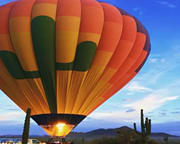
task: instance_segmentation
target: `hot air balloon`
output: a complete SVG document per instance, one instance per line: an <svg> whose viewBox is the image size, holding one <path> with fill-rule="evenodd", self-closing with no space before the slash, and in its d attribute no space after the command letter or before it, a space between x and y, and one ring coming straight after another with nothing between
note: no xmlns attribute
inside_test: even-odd
<svg viewBox="0 0 180 144"><path fill-rule="evenodd" d="M139 72L146 60L150 52L150 39L146 30L138 20L124 11L109 4L92 0L19 0L0 7L0 89L25 112L28 107L32 109L32 119L46 131L49 135L56 136L65 136L93 111L107 100L124 86Z"/></svg>

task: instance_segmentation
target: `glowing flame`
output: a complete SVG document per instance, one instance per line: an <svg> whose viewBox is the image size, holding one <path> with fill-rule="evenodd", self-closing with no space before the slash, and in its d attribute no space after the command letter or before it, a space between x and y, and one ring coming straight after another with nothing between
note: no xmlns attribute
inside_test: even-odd
<svg viewBox="0 0 180 144"><path fill-rule="evenodd" d="M71 131L74 127L74 125L69 124L62 122L60 122L54 125L42 126L47 133L52 136L59 136L63 137L70 133Z"/></svg>
<svg viewBox="0 0 180 144"><path fill-rule="evenodd" d="M65 123L59 123L55 126L57 127L59 132L63 132L64 128L66 125Z"/></svg>

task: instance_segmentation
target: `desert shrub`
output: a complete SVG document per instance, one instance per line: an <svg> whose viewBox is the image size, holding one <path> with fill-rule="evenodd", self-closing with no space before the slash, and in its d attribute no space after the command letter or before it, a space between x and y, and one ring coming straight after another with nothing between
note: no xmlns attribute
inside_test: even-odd
<svg viewBox="0 0 180 144"><path fill-rule="evenodd" d="M180 140L172 139L171 138L168 142L168 144L180 144Z"/></svg>
<svg viewBox="0 0 180 144"><path fill-rule="evenodd" d="M140 138L134 139L136 140L130 139L121 139L118 137L114 138L104 138L93 140L88 143L85 144L146 144L141 141L143 140L137 140ZM147 144L162 144L154 140L150 140L150 138Z"/></svg>
<svg viewBox="0 0 180 144"><path fill-rule="evenodd" d="M119 143L122 144L130 144L134 143L134 142L138 136L134 131L131 131L127 129L122 131L117 131L117 135L118 134L116 138Z"/></svg>
<svg viewBox="0 0 180 144"><path fill-rule="evenodd" d="M93 140L87 144L120 144L116 138L105 138L104 136L104 138Z"/></svg>
<svg viewBox="0 0 180 144"><path fill-rule="evenodd" d="M148 144L160 144L160 143L154 140L149 140Z"/></svg>
<svg viewBox="0 0 180 144"><path fill-rule="evenodd" d="M80 139L74 139L72 140L73 144L87 144L84 140Z"/></svg>

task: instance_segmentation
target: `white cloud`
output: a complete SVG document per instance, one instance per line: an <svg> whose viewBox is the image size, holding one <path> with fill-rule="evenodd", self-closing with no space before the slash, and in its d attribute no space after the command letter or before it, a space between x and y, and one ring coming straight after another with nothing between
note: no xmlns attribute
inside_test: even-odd
<svg viewBox="0 0 180 144"><path fill-rule="evenodd" d="M146 97L142 99L141 99L129 104L126 104L125 107L134 109L138 111L141 109L143 109L147 112L150 112L160 107L169 101L171 101L175 100L179 98L178 96L170 96L166 97L158 95L162 93L160 93L156 92L158 93L153 93Z"/></svg>
<svg viewBox="0 0 180 144"><path fill-rule="evenodd" d="M134 10L137 14L138 12L138 15L142 15L143 13L143 11L139 8L133 8L133 12Z"/></svg>
<svg viewBox="0 0 180 144"><path fill-rule="evenodd" d="M120 110L122 111L115 111L111 113L107 112L94 112L90 115L88 116L94 119L104 120L109 121L122 123L123 122L132 122L139 119L138 114L139 116L139 112L136 111L127 113L128 112L124 111Z"/></svg>
<svg viewBox="0 0 180 144"><path fill-rule="evenodd" d="M152 86L150 85L154 85L162 79L164 79L164 80L169 77L165 76L166 75L171 75L172 78L176 76L177 78L177 75L173 75L175 74L171 72L179 67L180 57L180 44L177 42L171 46L171 50L163 53L161 55L157 54L151 54L148 60L146 65L145 66L148 70L145 72L139 71L141 72L137 75L136 80L137 80L142 83L144 83L150 87ZM164 86L169 83L162 83Z"/></svg>
<svg viewBox="0 0 180 144"><path fill-rule="evenodd" d="M168 2L166 1L158 1L156 2L162 5L166 6L170 8L176 8L176 5Z"/></svg>
<svg viewBox="0 0 180 144"><path fill-rule="evenodd" d="M132 92L149 92L153 90L149 88L142 85L138 82L136 81L134 81L128 85L125 90Z"/></svg>
<svg viewBox="0 0 180 144"><path fill-rule="evenodd" d="M18 121L16 120L23 119L24 121L24 114L21 112L16 111L12 111L12 112L1 113L0 120L1 121Z"/></svg>
<svg viewBox="0 0 180 144"><path fill-rule="evenodd" d="M150 57L149 62L153 64L158 63L158 64L161 63L165 63L166 61L166 59L164 58L159 58L161 59L157 58L151 58Z"/></svg>
<svg viewBox="0 0 180 144"><path fill-rule="evenodd" d="M152 63L155 63L159 60L155 58L152 58L148 60Z"/></svg>
<svg viewBox="0 0 180 144"><path fill-rule="evenodd" d="M136 111L128 112L125 110L116 111L112 112L94 112L90 115L87 117L89 117L100 120L104 120L109 121L122 123L123 122L130 122L130 123L135 121L139 121L140 109L144 109L145 114L149 112L151 112L156 109L160 107L164 104L168 102L168 101L172 101L177 99L180 97L176 96L161 98L157 98L154 96L150 96L143 99L130 104L124 105L124 107L136 109L134 110Z"/></svg>
<svg viewBox="0 0 180 144"><path fill-rule="evenodd" d="M122 102L116 103L116 110L110 112L109 109L102 111L96 111L91 114L90 117L95 119L102 120L104 119L108 121L117 122L130 122L139 121L140 110L143 109L145 114L152 112L153 113L157 110L162 107L166 104L168 104L168 102L176 100L180 98L179 96L173 96L170 90L165 88L164 89L160 89L155 91L151 91L147 96L140 99L137 99L137 97L133 97L131 96L131 101L128 102L128 104L122 104ZM126 111L130 109L133 109L133 111L129 112ZM108 103L108 107L111 107L111 103ZM113 108L115 105L113 102L112 104ZM132 100L133 98L134 100L133 102ZM156 123L158 120L157 118Z"/></svg>

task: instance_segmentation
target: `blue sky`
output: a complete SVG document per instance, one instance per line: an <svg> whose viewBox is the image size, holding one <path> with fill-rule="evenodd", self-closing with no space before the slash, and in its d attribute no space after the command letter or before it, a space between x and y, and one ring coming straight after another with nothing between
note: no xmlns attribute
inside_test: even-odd
<svg viewBox="0 0 180 144"><path fill-rule="evenodd" d="M180 9L180 0L148 0L150 1L142 0L99 0L110 3L126 10L131 14L137 17L145 26L148 30L151 38L152 50L149 58L140 72L131 82L115 95L95 111L74 130L77 131L87 131L99 128L112 128L119 127L123 125L132 126L133 122L139 122L139 113L141 108L145 110L145 115L152 119L153 126L152 131L168 132L172 134L180 135L180 92L179 88L180 84L180 76L179 72L180 68L180 21L179 17ZM11 101L0 91L0 135L5 134L21 134L25 114ZM45 134L32 120L31 134ZM13 0L1 0L0 5L1 5Z"/></svg>

